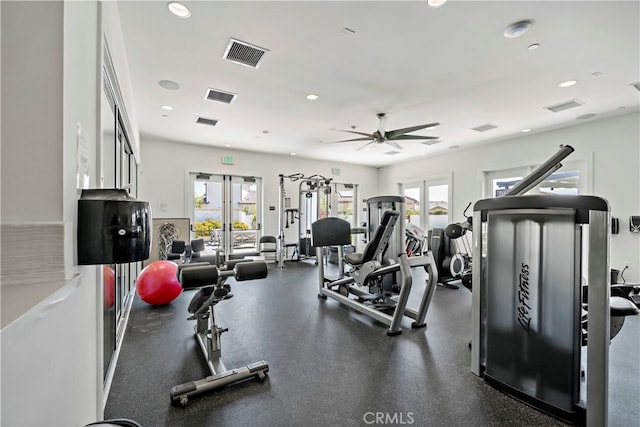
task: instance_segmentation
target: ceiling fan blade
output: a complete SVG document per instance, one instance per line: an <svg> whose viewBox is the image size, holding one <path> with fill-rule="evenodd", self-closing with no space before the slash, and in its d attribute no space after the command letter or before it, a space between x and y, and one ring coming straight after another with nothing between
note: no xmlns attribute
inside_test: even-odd
<svg viewBox="0 0 640 427"><path fill-rule="evenodd" d="M363 138L357 138L344 140L328 142L321 142L324 144L332 144L345 142L362 141L370 141L373 139L369 137L365 137Z"/></svg>
<svg viewBox="0 0 640 427"><path fill-rule="evenodd" d="M439 123L431 123L429 124L421 125L393 130L386 133L386 137L389 139L397 139L397 136L423 129L428 128L434 127L439 125Z"/></svg>
<svg viewBox="0 0 640 427"><path fill-rule="evenodd" d="M434 140L439 139L439 137L429 136L409 135L400 135L393 138L389 138L387 139L398 140Z"/></svg>
<svg viewBox="0 0 640 427"><path fill-rule="evenodd" d="M360 151L364 149L370 145L371 144L375 142L373 140L371 141L357 149L356 151Z"/></svg>
<svg viewBox="0 0 640 427"><path fill-rule="evenodd" d="M351 133L369 137L369 138L373 138L373 135L368 133L356 131L351 130L347 130L335 129L334 130Z"/></svg>
<svg viewBox="0 0 640 427"><path fill-rule="evenodd" d="M402 151L403 147L402 146L393 140L388 140L388 139L384 141L386 143L397 149L401 149Z"/></svg>

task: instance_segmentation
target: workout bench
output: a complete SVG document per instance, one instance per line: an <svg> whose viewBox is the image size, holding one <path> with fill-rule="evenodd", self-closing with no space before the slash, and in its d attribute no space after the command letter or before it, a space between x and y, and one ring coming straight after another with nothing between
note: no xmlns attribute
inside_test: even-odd
<svg viewBox="0 0 640 427"><path fill-rule="evenodd" d="M214 310L216 304L232 297L230 286L224 282L230 277L234 277L236 281L259 279L267 277L267 267L265 262L261 261L240 260L227 261L226 267L220 269L212 265L183 265L179 272L179 278L184 290L198 289L188 307L188 311L191 315L187 320L196 320L195 331L195 337L208 365L211 375L200 380L192 381L173 387L170 392L172 403L186 407L190 397L206 393L253 377L263 382L269 369L268 363L263 360L241 367L229 370L223 364L221 354L221 335L229 329L221 328L216 324Z"/></svg>

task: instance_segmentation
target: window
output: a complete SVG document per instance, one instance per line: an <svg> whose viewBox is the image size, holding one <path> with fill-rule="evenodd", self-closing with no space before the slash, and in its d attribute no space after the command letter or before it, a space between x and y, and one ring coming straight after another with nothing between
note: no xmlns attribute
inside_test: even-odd
<svg viewBox="0 0 640 427"><path fill-rule="evenodd" d="M534 188L528 191L527 194L553 194L574 195L587 193L590 186L587 178L588 160L566 160L562 162L563 167L549 176L544 181ZM485 197L500 197L520 181L537 167L537 164L523 167L484 172L485 180Z"/></svg>
<svg viewBox="0 0 640 427"><path fill-rule="evenodd" d="M450 223L449 203L451 196L450 176L444 176L442 177L433 177L418 181L413 181L401 184L401 193L405 199L405 222L410 223L425 230L429 230L433 228L444 228Z"/></svg>

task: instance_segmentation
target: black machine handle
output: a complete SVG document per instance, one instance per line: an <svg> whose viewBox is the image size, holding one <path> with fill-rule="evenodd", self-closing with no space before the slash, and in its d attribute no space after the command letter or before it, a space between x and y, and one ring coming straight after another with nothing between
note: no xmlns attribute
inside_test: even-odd
<svg viewBox="0 0 640 427"><path fill-rule="evenodd" d="M537 185L562 166L560 162L574 151L574 148L569 145L560 145L559 151L524 178L512 188L503 194L503 196L516 196L524 193Z"/></svg>

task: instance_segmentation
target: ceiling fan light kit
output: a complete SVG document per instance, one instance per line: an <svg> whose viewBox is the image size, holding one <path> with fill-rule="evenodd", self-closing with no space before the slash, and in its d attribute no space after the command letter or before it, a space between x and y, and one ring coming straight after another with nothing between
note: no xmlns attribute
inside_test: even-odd
<svg viewBox="0 0 640 427"><path fill-rule="evenodd" d="M415 131L434 128L440 123L431 123L386 131L386 113L378 113L377 115L379 122L378 130L372 133L363 132L352 130L340 130L342 131L362 136L360 138L356 138L338 141L333 142L337 143L359 141L368 141L365 145L357 149L357 151L363 150L372 144L386 144L398 149L404 149L397 141L418 140L423 141L430 140L430 145L438 143L439 137L431 136L409 135L407 134Z"/></svg>

